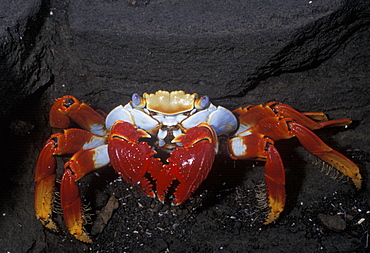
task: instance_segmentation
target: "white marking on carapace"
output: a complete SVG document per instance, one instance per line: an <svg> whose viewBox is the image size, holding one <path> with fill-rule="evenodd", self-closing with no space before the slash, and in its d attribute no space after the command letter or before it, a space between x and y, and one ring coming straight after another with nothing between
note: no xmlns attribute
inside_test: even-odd
<svg viewBox="0 0 370 253"><path fill-rule="evenodd" d="M134 122L133 124L140 128L141 129L148 131L149 131L155 128L159 125L158 121L156 120L151 116L142 111L137 109L134 109L130 112L133 118Z"/></svg>
<svg viewBox="0 0 370 253"><path fill-rule="evenodd" d="M153 118L154 118L163 124L163 125L168 126L174 126L179 124L179 122L180 122L187 118L189 116L182 114L174 115L158 114L156 115L154 115Z"/></svg>
<svg viewBox="0 0 370 253"><path fill-rule="evenodd" d="M238 123L236 118L232 112L221 106L218 106L216 110L212 112L211 113L208 118L208 124L212 126L212 127L215 131L217 135L226 134L228 134L236 130L237 128Z"/></svg>
<svg viewBox="0 0 370 253"><path fill-rule="evenodd" d="M110 129L114 124L117 120L128 122L132 124L133 124L133 120L130 113L129 112L126 108L128 106L123 107L122 105L119 105L110 112L106 118L106 122L105 122L107 129Z"/></svg>

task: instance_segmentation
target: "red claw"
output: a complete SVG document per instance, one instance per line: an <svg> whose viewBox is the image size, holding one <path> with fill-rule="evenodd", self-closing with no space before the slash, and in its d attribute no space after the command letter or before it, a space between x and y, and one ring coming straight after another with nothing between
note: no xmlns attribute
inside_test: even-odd
<svg viewBox="0 0 370 253"><path fill-rule="evenodd" d="M186 133L176 138L175 141L181 141L184 147L179 147L172 151L168 160L169 164L164 166L164 171L160 176L155 174L153 178L157 179L157 194L159 199L163 202L166 191L171 184L173 180L177 179L179 183L175 193L174 192L175 197L172 201L174 205L179 205L189 198L193 192L197 189L207 176L212 167L216 153L217 141L216 135L213 129L206 123L203 123L195 127L188 129Z"/></svg>
<svg viewBox="0 0 370 253"><path fill-rule="evenodd" d="M119 175L132 184L138 186L138 188L142 190L144 194L151 197L155 197L151 184L147 178L144 175L150 171L159 171L162 167L160 161L153 157L155 153L147 143L138 141L140 137L147 137L147 134L143 130L139 130L130 123L126 122L117 122L112 128L109 140L109 144L108 151L111 162L112 165Z"/></svg>
<svg viewBox="0 0 370 253"><path fill-rule="evenodd" d="M182 203L189 198L200 185L208 175L212 167L214 161L215 153L214 145L206 140L201 140L195 144L191 147L187 148L176 148L171 154L170 158L168 160L170 165L165 165L166 169L171 170L176 177L180 184L178 186L175 193L174 192L175 197L173 200L173 205L178 205ZM162 190L163 193L163 189L157 189L157 191Z"/></svg>
<svg viewBox="0 0 370 253"><path fill-rule="evenodd" d="M184 147L178 147L171 152L168 160L168 164L163 165L158 158L153 157L156 153L146 142L139 142L139 137L147 137L146 133L127 122L118 122L112 128L109 140L108 152L112 165L119 174L127 181L141 189L148 196L155 197L151 180L156 183L156 191L158 199L162 202L164 202L168 189L176 179L179 183L174 195L173 204L178 205L190 197L190 196L206 178L212 166L216 152L217 142L216 136L212 128L208 125L203 123L196 127L190 128L186 133L175 138L173 142L181 142Z"/></svg>

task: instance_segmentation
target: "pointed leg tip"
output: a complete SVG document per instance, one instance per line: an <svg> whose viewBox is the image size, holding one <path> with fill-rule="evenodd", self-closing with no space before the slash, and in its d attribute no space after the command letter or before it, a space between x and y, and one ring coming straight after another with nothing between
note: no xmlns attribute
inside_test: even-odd
<svg viewBox="0 0 370 253"><path fill-rule="evenodd" d="M352 180L357 190L360 190L361 188L362 183L362 179L361 176L359 176L355 178L352 178Z"/></svg>
<svg viewBox="0 0 370 253"><path fill-rule="evenodd" d="M83 242L86 243L90 244L93 243L92 239L87 235L88 234L84 232L83 234L79 235L74 235L77 240L78 238L78 240Z"/></svg>
<svg viewBox="0 0 370 253"><path fill-rule="evenodd" d="M39 218L39 219L44 226L45 227L50 230L54 232L59 232L59 230L56 224L53 220L49 219L45 219L47 220L43 219Z"/></svg>
<svg viewBox="0 0 370 253"><path fill-rule="evenodd" d="M271 212L270 212L267 217L264 223L262 224L266 225L271 224L273 222L279 217L280 213L275 213L275 214Z"/></svg>
<svg viewBox="0 0 370 253"><path fill-rule="evenodd" d="M285 203L284 199L283 201L279 200L276 200L270 196L269 197L269 211L268 211L266 219L264 223L265 225L270 224L279 218L280 215L283 210L284 210Z"/></svg>

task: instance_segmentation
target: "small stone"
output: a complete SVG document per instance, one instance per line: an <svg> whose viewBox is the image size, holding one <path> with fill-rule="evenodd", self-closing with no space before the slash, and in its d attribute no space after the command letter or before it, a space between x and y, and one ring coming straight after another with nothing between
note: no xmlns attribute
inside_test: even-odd
<svg viewBox="0 0 370 253"><path fill-rule="evenodd" d="M91 234L96 235L102 232L105 227L112 216L114 211L119 207L119 203L118 199L114 196L111 196L108 201L105 207L103 207L101 211L98 213L97 214L97 218L91 230Z"/></svg>
<svg viewBox="0 0 370 253"><path fill-rule="evenodd" d="M346 223L340 216L336 215L332 215L318 214L318 219L322 222L325 227L333 231L339 232L345 230L346 227Z"/></svg>

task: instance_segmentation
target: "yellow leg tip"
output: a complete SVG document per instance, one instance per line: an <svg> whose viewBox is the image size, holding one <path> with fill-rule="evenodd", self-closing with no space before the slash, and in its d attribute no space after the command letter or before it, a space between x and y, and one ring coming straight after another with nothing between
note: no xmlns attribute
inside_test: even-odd
<svg viewBox="0 0 370 253"><path fill-rule="evenodd" d="M93 242L91 238L87 235L88 234L84 232L83 234L79 235L74 235L76 239L77 239L85 243L91 243Z"/></svg>
<svg viewBox="0 0 370 253"><path fill-rule="evenodd" d="M53 232L57 232L59 231L57 226L52 219L48 218L44 219L46 218L38 218L45 227L53 231Z"/></svg>

